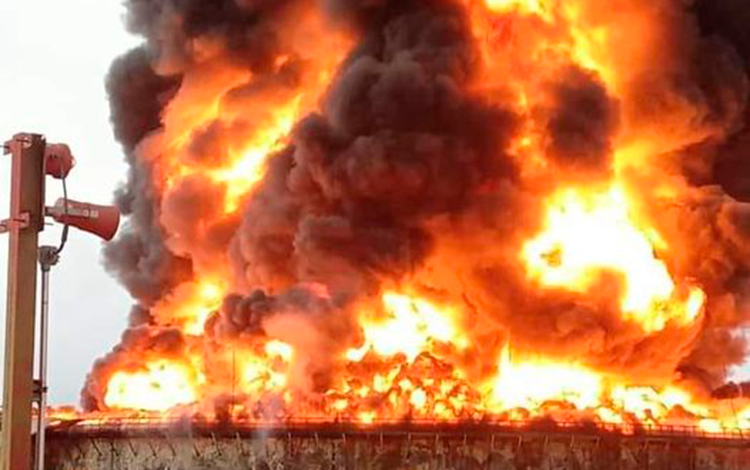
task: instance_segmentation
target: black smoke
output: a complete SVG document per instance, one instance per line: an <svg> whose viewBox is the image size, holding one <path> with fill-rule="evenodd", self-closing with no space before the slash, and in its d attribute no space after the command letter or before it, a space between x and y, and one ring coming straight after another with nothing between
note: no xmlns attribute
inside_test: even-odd
<svg viewBox="0 0 750 470"><path fill-rule="evenodd" d="M310 353L298 372L312 379L296 385L309 390L323 390L342 350L360 339L352 314L359 302L375 300L383 288L413 278L429 293L454 298L471 312L476 351L494 365L501 336L510 335L520 348L589 359L594 366L622 371L641 370L670 378L681 375L710 388L723 380L727 365L741 361L746 349L730 332L749 319L746 290L750 233L746 207L729 196L750 195L747 183L748 41L742 25L749 9L740 1L701 1L691 10L675 0L662 2L666 49L655 54L669 63L640 64L618 100L599 75L569 60L542 81L536 108L523 115L505 86L524 77L495 77L497 90L482 86L485 58L466 3L457 0L353 1L127 0L128 28L143 37L146 44L114 62L108 81L114 131L122 144L131 170L116 199L129 220L121 236L105 250L106 264L137 300L131 328L113 352L95 365L83 396L87 409L99 408L104 373L158 348L159 340L173 345L181 334L152 318L149 308L210 264L229 265L234 275L231 294L206 325L205 340L215 347L227 342L273 335ZM704 321L686 332L672 327L650 337L622 317L614 300L622 294L623 280L613 273L602 274L591 297L530 285L517 256L522 241L538 228L544 196L569 172L581 173L576 180L592 184L613 173L615 141L634 127L652 133L685 107L695 111L687 120L691 136L672 136L659 163L659 175L682 176L693 185L675 206L654 205L653 184L643 183L643 197L665 239L693 238L692 249L671 256L669 270L706 288L710 299ZM320 10L326 29L345 32L352 40L315 111L300 118L285 145L268 157L263 177L243 199L236 215L222 217L223 189L206 175L226 162L235 144L264 126L275 103L288 101L313 80L309 58L291 45L296 27L309 9ZM226 65L251 77L215 98L223 113L187 133L182 158L196 170L176 183L164 197L159 163L171 149L156 146L171 99ZM552 169L542 178L524 181L525 162L512 152L515 137L529 124L542 134L543 159ZM636 8L645 2L621 2Z"/></svg>

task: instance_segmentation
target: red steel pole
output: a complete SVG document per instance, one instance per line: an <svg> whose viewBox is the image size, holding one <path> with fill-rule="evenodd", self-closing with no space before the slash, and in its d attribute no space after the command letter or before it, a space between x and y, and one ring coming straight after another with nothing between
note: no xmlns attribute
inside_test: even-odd
<svg viewBox="0 0 750 470"><path fill-rule="evenodd" d="M44 221L44 158L46 142L40 134L17 134L7 144L12 160L10 210L10 217L4 225L9 234L9 247L4 380L4 393L0 447L0 470L29 470L32 464L31 443L32 405L34 394L33 366L34 362L34 332L38 233L42 230Z"/></svg>

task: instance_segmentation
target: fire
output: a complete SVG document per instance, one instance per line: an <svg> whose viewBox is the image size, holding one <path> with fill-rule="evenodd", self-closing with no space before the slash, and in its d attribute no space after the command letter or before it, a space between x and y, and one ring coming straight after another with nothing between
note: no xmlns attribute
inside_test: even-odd
<svg viewBox="0 0 750 470"><path fill-rule="evenodd" d="M531 410L536 409L549 400L558 400L568 402L580 409L591 408L597 406L602 392L602 380L599 374L578 365L558 363L545 360L516 363L512 361L510 347L506 345L501 355L498 377L492 385L492 399L500 409L522 408Z"/></svg>
<svg viewBox="0 0 750 470"><path fill-rule="evenodd" d="M238 386L243 392L256 394L271 391L283 391L288 382L286 372L294 354L293 348L289 345L277 340L272 340L264 344L262 356L251 353L240 354L240 365L241 375Z"/></svg>
<svg viewBox="0 0 750 470"><path fill-rule="evenodd" d="M158 304L154 307L155 315L159 318L168 319L172 322L178 322L186 333L192 335L202 335L206 321L212 313L220 306L225 293L224 283L217 280L207 279L197 283L185 284L167 300Z"/></svg>
<svg viewBox="0 0 750 470"><path fill-rule="evenodd" d="M525 14L537 15L549 19L547 6L543 0L486 0L486 4L489 9L496 12L504 12L519 11Z"/></svg>
<svg viewBox="0 0 750 470"><path fill-rule="evenodd" d="M666 244L656 232L639 226L632 214L627 193L620 187L616 186L604 192L587 192L569 188L552 196L547 206L547 215L543 232L525 244L523 254L530 277L547 287L561 287L576 292L584 293L595 287L599 276L608 272L622 276L624 285L619 307L626 316L636 321L648 332L661 331L671 320L680 325L691 324L699 314L705 297L699 287L689 286L681 296L664 262L657 257L654 251L667 249Z"/></svg>
<svg viewBox="0 0 750 470"><path fill-rule="evenodd" d="M156 360L145 365L144 370L130 372L124 371L118 371L110 379L107 386L107 392L104 399L107 406L113 408L136 409L151 411L165 411L180 405L190 404L196 401L199 397L196 385L202 379L196 376L194 369L186 365L165 360Z"/></svg>
<svg viewBox="0 0 750 470"><path fill-rule="evenodd" d="M346 372L324 393L322 409L289 390L289 377L298 354L290 344L272 338L251 349L233 346L230 353L237 377L232 379L234 393L252 397L276 397L283 406L280 416L299 413L354 419L365 426L379 420L395 420L407 417L452 420L505 416L516 417L543 416L563 403L608 423L662 423L678 408L696 419L699 426L707 432L721 432L728 427L750 428L750 409L733 416L715 415L708 407L695 402L688 392L673 386L661 388L628 385L624 378L593 369L585 365L546 357L512 353L510 345L506 343L498 359L496 375L483 386L472 385L464 370L449 363L451 350L436 348L435 342L454 342L458 351L469 346L459 332L459 313L450 307L442 307L426 299L391 291L382 296L383 317L378 317L363 309L361 319L366 344L346 352ZM105 403L112 409L164 412L179 406L195 404L210 378L196 371L197 361L190 365L166 360L156 360L146 364L142 371L117 371L108 381ZM236 410L245 410L240 403Z"/></svg>
<svg viewBox="0 0 750 470"><path fill-rule="evenodd" d="M404 354L411 362L434 341L454 344L459 348L466 348L469 339L462 335L455 322L456 313L448 309L440 309L425 300L387 291L382 297L383 307L386 313L385 318L363 318L361 325L365 334L365 343L361 348L348 350L345 357L352 361L359 361L368 351L372 350L381 356L393 356L399 353Z"/></svg>
<svg viewBox="0 0 750 470"><path fill-rule="evenodd" d="M669 411L677 406L687 409L697 415L705 415L708 411L704 408L692 403L692 399L688 393L674 387L668 387L660 391L650 387L637 386L631 387L619 386L614 388L611 399L617 408L625 410L634 415L643 422L654 421L664 418Z"/></svg>
<svg viewBox="0 0 750 470"><path fill-rule="evenodd" d="M359 420L363 416L370 416L369 423L376 417L381 420L398 420L406 417L440 419L477 418L483 411L483 397L467 383L461 371L426 352L410 361L400 355L384 361L369 353L362 361L353 361L346 367L349 373L325 393L326 409L330 415Z"/></svg>
<svg viewBox="0 0 750 470"><path fill-rule="evenodd" d="M231 159L231 166L212 171L211 177L227 186L225 205L225 212L230 213L236 211L241 200L264 175L264 165L268 155L283 148L285 143L284 138L288 135L297 119L301 100L301 96L297 96L287 105L279 107L273 114L270 125L261 129L259 133L252 138L245 149L241 151L239 157Z"/></svg>
<svg viewBox="0 0 750 470"><path fill-rule="evenodd" d="M366 9L308 2L233 2L227 12L173 5L169 22L160 17L133 29L144 32L156 62L145 67L143 104L130 96L130 78L116 104L132 114L115 120L123 134L145 133L127 146L134 162L123 200L133 211L133 225L107 259L135 296L140 308L120 346L96 366L83 394L87 408L103 413L167 416L174 412L249 421L312 419L372 424L402 420L459 421L553 420L618 424L631 431L642 425L685 424L713 432L750 428L750 409L741 399L727 403L709 397L744 348L732 333L746 321L740 311L747 283L748 209L723 192L712 171L722 143L740 127L747 91L733 78L732 60L699 37L690 12L678 1L656 7L637 0L608 5L592 0L450 0L438 2L369 2ZM134 102L155 108L148 130L132 124L148 121Z"/></svg>

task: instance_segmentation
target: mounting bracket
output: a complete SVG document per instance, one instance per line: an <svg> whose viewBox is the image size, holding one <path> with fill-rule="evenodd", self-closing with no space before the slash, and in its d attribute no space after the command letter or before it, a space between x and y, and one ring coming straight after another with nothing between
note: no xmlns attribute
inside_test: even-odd
<svg viewBox="0 0 750 470"><path fill-rule="evenodd" d="M3 234L11 230L14 226L20 229L27 228L30 224L30 215L27 211L19 215L19 217L15 218L7 219L0 221L0 234Z"/></svg>

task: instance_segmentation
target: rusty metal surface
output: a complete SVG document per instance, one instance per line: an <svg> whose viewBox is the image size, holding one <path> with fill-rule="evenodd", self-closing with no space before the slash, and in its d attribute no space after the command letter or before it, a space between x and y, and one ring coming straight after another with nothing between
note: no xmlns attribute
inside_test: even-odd
<svg viewBox="0 0 750 470"><path fill-rule="evenodd" d="M0 435L0 470L21 470L31 468L31 449L28 437L31 431L31 413L34 394L33 368L34 362L35 316L38 232L43 228L44 177L43 166L45 143L43 136L33 134L18 134L7 144L11 154L10 220L5 224L9 234L8 247L8 280L6 306L4 386L2 424Z"/></svg>
<svg viewBox="0 0 750 470"><path fill-rule="evenodd" d="M395 423L388 426L352 427L348 424L277 426L236 426L184 422L161 426L102 426L59 428L48 432L48 470L315 470L631 470L750 470L750 441L743 439L712 438L674 434L638 433L629 435L590 427L544 429L540 427L523 429L479 423L428 427L423 423Z"/></svg>

